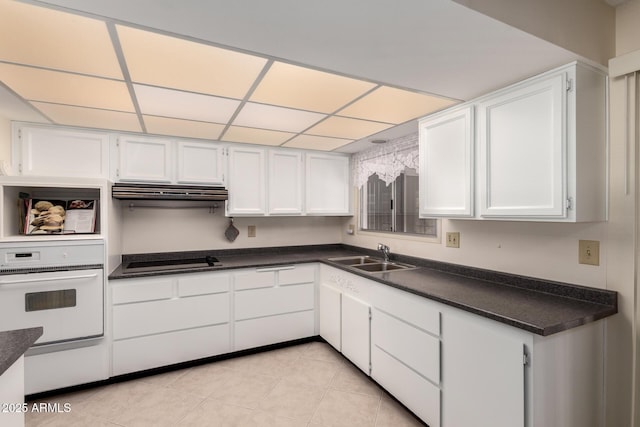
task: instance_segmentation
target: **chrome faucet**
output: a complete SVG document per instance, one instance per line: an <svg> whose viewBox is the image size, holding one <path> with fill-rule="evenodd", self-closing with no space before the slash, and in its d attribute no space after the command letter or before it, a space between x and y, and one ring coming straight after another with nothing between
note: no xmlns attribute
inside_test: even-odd
<svg viewBox="0 0 640 427"><path fill-rule="evenodd" d="M378 250L382 251L382 252L384 256L384 260L385 262L389 262L390 249L388 246L381 243L379 243L378 246Z"/></svg>

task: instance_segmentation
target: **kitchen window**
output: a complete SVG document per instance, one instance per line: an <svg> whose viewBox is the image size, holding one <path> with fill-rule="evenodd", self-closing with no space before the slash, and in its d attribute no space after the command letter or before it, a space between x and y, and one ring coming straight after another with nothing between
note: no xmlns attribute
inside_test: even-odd
<svg viewBox="0 0 640 427"><path fill-rule="evenodd" d="M418 137L417 133L393 141L366 151L354 154L352 163L354 183L360 190L359 228L364 231L394 233L409 235L419 235L433 237L437 236L437 219L420 219L418 211L419 206Z"/></svg>
<svg viewBox="0 0 640 427"><path fill-rule="evenodd" d="M388 185L375 174L369 177L361 192L360 229L367 231L372 231L417 234L435 236L437 229L436 219L420 219L418 213L418 193L418 174L412 169L407 169Z"/></svg>

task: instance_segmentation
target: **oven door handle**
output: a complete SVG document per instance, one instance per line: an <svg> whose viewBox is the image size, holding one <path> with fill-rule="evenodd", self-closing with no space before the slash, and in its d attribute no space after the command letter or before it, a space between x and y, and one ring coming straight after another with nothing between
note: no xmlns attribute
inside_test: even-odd
<svg viewBox="0 0 640 427"><path fill-rule="evenodd" d="M94 278L99 275L95 273L93 274L70 276L53 277L47 278L22 279L16 280L0 280L0 286L5 285L17 284L30 283L47 282L67 280L78 279L83 279Z"/></svg>

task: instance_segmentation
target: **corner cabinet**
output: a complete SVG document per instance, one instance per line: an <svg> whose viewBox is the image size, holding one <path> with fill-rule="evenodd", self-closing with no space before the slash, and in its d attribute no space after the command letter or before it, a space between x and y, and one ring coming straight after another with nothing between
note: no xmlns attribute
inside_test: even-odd
<svg viewBox="0 0 640 427"><path fill-rule="evenodd" d="M421 182L420 216L471 217L478 219L581 222L606 220L607 161L606 106L607 81L605 73L592 67L576 62L529 79L469 102L467 108L474 108L476 121L469 133L461 109L454 109L420 121L421 170L431 167ZM471 206L465 206L469 196L466 176L471 176ZM467 165L467 153L471 153L471 163Z"/></svg>
<svg viewBox="0 0 640 427"><path fill-rule="evenodd" d="M306 153L306 173L305 177L306 199L305 207L308 215L350 215L350 200L349 157L342 155L336 155L320 153Z"/></svg>

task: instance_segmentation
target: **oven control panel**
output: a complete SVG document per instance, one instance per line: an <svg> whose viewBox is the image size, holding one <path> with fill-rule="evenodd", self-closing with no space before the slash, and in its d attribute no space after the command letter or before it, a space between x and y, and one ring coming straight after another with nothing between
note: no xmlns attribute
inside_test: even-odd
<svg viewBox="0 0 640 427"><path fill-rule="evenodd" d="M92 241L38 242L22 242L0 243L0 271L7 270L32 269L84 265L103 265L105 261L104 242L100 240L90 240Z"/></svg>

